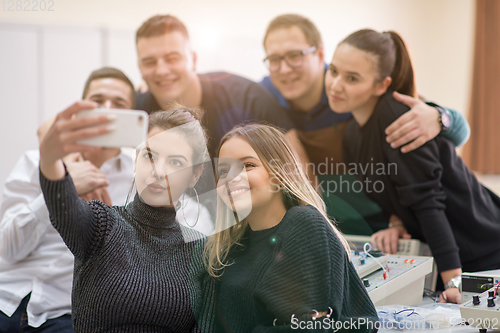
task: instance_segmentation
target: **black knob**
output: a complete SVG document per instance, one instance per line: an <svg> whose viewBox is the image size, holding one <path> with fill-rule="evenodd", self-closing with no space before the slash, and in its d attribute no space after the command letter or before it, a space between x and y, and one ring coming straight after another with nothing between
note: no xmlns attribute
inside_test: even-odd
<svg viewBox="0 0 500 333"><path fill-rule="evenodd" d="M494 294L494 290L489 290L488 293L489 297L494 298L495 298Z"/></svg>
<svg viewBox="0 0 500 333"><path fill-rule="evenodd" d="M488 297L488 307L494 307L495 305L494 299L492 297Z"/></svg>
<svg viewBox="0 0 500 333"><path fill-rule="evenodd" d="M479 295L473 295L473 305L478 305L480 304L480 300Z"/></svg>
<svg viewBox="0 0 500 333"><path fill-rule="evenodd" d="M367 279L363 279L363 282L365 287L369 287L370 285L369 280Z"/></svg>

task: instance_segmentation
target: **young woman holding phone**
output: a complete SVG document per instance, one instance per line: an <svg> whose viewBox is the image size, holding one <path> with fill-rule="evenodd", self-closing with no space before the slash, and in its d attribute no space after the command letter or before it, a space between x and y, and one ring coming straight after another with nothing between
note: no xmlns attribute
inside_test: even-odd
<svg viewBox="0 0 500 333"><path fill-rule="evenodd" d="M204 302L203 290L209 290L201 255L204 243L197 232L181 225L176 220L176 206L183 192L195 185L203 169L201 165L208 157L204 132L194 111L186 108L157 112L150 117L148 140L138 150L134 168L137 193L133 201L125 206L110 206L98 201L86 202L78 197L71 178L67 172L61 158L71 152L82 152L93 151L100 148L75 144L81 139L108 132L110 128L93 126L108 122L105 116L90 116L86 118L75 119L74 115L82 110L95 108L95 103L79 102L59 114L40 145L40 171L41 185L52 223L75 257L75 264L72 297L72 318L75 332L142 332L146 331L163 332L198 332L203 328L202 317Z"/></svg>

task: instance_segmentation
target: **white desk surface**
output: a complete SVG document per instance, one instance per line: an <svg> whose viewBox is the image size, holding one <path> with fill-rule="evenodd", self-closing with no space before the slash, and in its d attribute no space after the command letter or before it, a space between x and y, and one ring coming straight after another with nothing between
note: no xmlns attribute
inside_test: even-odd
<svg viewBox="0 0 500 333"><path fill-rule="evenodd" d="M471 327L467 325L459 325L448 328L442 329L410 330L404 331L410 333L427 332L432 333L430 332L439 333L479 333L479 328ZM429 297L424 297L422 303L419 307L423 307L430 306L434 303ZM378 331L380 333L391 333L402 332L402 330L394 329L385 329L383 328ZM492 330L488 329L486 333L491 333L500 332L500 330ZM453 304L446 304L446 306L458 308L459 305Z"/></svg>

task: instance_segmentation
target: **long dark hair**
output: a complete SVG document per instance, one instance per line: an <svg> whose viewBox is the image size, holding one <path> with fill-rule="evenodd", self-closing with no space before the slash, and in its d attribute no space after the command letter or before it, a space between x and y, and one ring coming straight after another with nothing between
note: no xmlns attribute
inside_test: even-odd
<svg viewBox="0 0 500 333"><path fill-rule="evenodd" d="M373 54L378 57L378 62L377 66L378 72L378 79L382 80L386 77L391 77L392 81L388 89L412 96L417 97L415 78L411 59L405 43L398 33L391 31L380 33L370 29L363 29L353 33L344 39L339 45L346 43L366 52Z"/></svg>

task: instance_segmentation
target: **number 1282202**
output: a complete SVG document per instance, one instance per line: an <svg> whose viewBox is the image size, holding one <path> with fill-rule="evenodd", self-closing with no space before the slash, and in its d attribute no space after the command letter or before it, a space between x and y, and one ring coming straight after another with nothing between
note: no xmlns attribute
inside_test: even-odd
<svg viewBox="0 0 500 333"><path fill-rule="evenodd" d="M1 0L1 7L3 11L31 11L35 12L40 11L54 11L54 0Z"/></svg>

